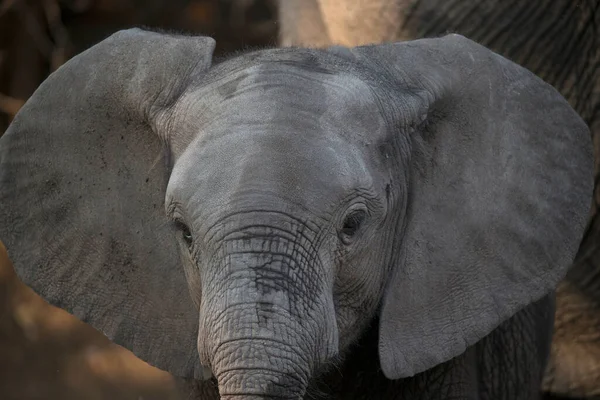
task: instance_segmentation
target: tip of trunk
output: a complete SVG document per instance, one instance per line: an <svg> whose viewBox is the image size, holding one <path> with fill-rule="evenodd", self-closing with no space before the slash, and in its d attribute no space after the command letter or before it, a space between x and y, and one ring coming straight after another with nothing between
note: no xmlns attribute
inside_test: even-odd
<svg viewBox="0 0 600 400"><path fill-rule="evenodd" d="M307 387L307 382L293 374L275 370L267 369L237 369L220 373L218 377L220 395L222 399L250 400L251 399L278 399L303 400Z"/></svg>

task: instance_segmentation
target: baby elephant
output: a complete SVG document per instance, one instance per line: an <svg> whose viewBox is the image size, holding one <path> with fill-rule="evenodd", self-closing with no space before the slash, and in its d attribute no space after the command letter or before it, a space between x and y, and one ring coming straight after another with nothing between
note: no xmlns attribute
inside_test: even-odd
<svg viewBox="0 0 600 400"><path fill-rule="evenodd" d="M135 29L119 32L76 57L52 74L29 100L0 141L0 234L22 280L53 304L65 308L147 362L181 377L206 379L202 387L215 387L210 397L225 399L504 399L536 399L551 340L554 289L572 261L584 231L592 196L592 150L588 128L556 90L523 68L458 34L393 44L323 49L280 48L251 52L210 65L215 42L209 37L183 37Z"/></svg>

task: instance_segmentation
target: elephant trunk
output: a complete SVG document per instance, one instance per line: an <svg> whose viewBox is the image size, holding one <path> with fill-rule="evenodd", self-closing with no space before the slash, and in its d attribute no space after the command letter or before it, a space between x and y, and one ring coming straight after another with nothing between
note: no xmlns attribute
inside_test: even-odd
<svg viewBox="0 0 600 400"><path fill-rule="evenodd" d="M303 399L308 386L309 376L309 360L301 356L300 349L287 344L283 344L280 340L251 338L229 341L220 341L218 350L212 360L215 370L215 375L219 383L219 390L221 399Z"/></svg>
<svg viewBox="0 0 600 400"><path fill-rule="evenodd" d="M331 280L324 272L315 253L283 239L270 237L262 238L254 232L253 239L244 239L224 244L226 251L219 256L219 262L210 264L211 273L203 279L203 286L199 343L199 351L202 363L210 366L219 383L219 391L222 399L302 399L308 387L311 375L315 368L337 354L337 329L331 291Z"/></svg>

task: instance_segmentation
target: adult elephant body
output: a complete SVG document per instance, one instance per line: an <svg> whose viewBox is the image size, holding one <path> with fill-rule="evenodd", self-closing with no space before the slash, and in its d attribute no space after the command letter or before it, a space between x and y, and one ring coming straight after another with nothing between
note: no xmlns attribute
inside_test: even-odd
<svg viewBox="0 0 600 400"><path fill-rule="evenodd" d="M483 0L285 0L280 2L280 41L282 45L328 46L333 44L350 46L436 36L450 32L456 32L478 42L529 69L559 90L591 128L596 154L596 177L600 172L600 28L600 1L543 0L523 1ZM550 391L573 395L600 395L600 268L600 218L597 213L600 193L597 187L590 223L573 267L557 290L557 310L551 362L544 386Z"/></svg>
<svg viewBox="0 0 600 400"><path fill-rule="evenodd" d="M330 397L348 399L535 399L548 355L553 311L553 291L571 265L584 230L592 194L593 161L589 129L557 91L522 67L461 36L355 48L265 50L233 57L212 66L213 39L128 30L114 35L66 63L40 86L0 140L0 234L22 280L55 305L65 308L151 364L182 377L214 380L200 388L224 399L303 399L325 391Z"/></svg>

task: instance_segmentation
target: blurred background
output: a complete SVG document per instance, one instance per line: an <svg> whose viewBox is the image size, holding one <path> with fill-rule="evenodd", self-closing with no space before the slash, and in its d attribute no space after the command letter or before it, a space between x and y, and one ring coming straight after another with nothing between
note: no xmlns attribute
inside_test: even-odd
<svg viewBox="0 0 600 400"><path fill-rule="evenodd" d="M5 131L11 119L46 76L71 57L91 46L118 30L138 26L166 29L186 33L204 34L215 38L217 42L216 55L235 50L275 44L277 35L276 12L276 0L0 0L0 135Z"/></svg>

